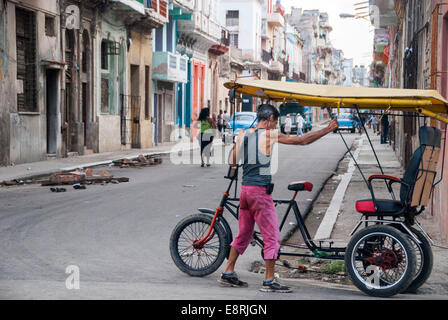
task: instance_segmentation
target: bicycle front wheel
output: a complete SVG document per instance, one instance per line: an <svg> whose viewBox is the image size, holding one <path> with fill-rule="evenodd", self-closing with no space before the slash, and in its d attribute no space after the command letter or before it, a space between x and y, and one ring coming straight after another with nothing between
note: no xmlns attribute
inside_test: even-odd
<svg viewBox="0 0 448 320"><path fill-rule="evenodd" d="M228 238L224 229L217 220L211 232L213 236L210 241L199 247L194 246L195 242L205 237L211 225L213 217L205 215L198 214L187 217L178 223L172 233L170 240L170 251L173 261L180 270L192 276L202 277L210 274L214 272L220 267L224 260L229 247Z"/></svg>

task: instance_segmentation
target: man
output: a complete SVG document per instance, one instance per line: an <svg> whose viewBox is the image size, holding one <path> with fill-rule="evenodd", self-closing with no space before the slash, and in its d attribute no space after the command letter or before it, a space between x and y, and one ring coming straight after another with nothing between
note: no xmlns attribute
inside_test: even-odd
<svg viewBox="0 0 448 320"><path fill-rule="evenodd" d="M300 113L298 113L296 117L297 132L297 136L303 136L304 119Z"/></svg>
<svg viewBox="0 0 448 320"><path fill-rule="evenodd" d="M283 144L296 145L307 145L336 130L338 125L334 118L326 128L301 137L284 135L276 129L280 112L273 106L268 104L263 104L258 109L258 126L242 132L238 135L236 144L229 162L231 166L235 166L241 161L243 165L243 178L240 198L239 221L239 233L231 244L231 248L227 264L224 271L218 280L223 286L240 287L248 287L247 283L239 280L234 270L237 259L246 249L252 238L255 223L257 223L264 241L264 255L266 267L265 278L261 291L268 292L291 292L290 288L279 283L274 276L274 268L280 246L280 234L277 215L271 194L273 187L271 180L271 155L273 145L278 142Z"/></svg>

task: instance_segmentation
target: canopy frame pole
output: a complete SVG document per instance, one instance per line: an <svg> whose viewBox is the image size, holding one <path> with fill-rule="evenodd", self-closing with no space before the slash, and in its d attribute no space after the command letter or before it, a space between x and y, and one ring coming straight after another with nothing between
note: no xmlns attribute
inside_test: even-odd
<svg viewBox="0 0 448 320"><path fill-rule="evenodd" d="M384 175L384 171L382 166L379 160L375 149L370 138L370 136L365 126L365 124L359 110L359 106L357 105L356 104L355 108L357 112L358 116L359 119L366 135L368 139L369 143L379 167L382 174L383 175ZM387 184L386 180L384 180L385 183L387 188L393 199L393 200L397 200L396 199L395 195L391 186Z"/></svg>
<svg viewBox="0 0 448 320"><path fill-rule="evenodd" d="M372 194L372 190L370 189L368 181L365 176L356 159L351 151L351 150L342 134L341 130L337 130L349 154L355 165L359 171L369 190ZM328 107L326 107L327 111L329 114L331 119L333 119L331 109Z"/></svg>

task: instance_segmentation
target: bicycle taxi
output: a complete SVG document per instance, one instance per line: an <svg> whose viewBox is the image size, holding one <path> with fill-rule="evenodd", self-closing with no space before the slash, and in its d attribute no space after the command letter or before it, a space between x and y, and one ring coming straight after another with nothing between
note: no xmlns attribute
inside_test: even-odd
<svg viewBox="0 0 448 320"><path fill-rule="evenodd" d="M442 151L444 162L446 142L441 151L442 135L440 130L425 125L419 128L420 145L412 156L402 178L385 175L372 144L364 123L361 124L367 136L380 169L379 173L366 178L340 131L340 136L355 164L362 176L372 198L356 201L355 208L362 215L351 233L351 237L346 247L336 247L332 241L313 241L295 199L299 192L312 191L313 185L305 181L291 183L287 188L294 193L290 200L274 200L275 204L288 205L280 224L280 230L284 227L287 218L291 213L296 217L298 229L304 239L304 245L283 243L278 256L302 256L326 259L344 260L347 272L354 285L369 296L388 297L405 292L415 292L430 276L433 263L432 240L416 219L425 210L434 186L442 180L436 181L438 162ZM352 108L360 115L360 109L381 110L385 113L399 111L411 113L418 117L429 117L447 124L448 103L437 91L429 90L360 88L329 86L262 80L247 81L239 80L224 84L229 90L230 101L234 104L236 95L243 94L274 102L294 102L303 105L324 108L333 109ZM229 183L216 209L198 209L200 213L187 217L178 223L172 233L170 241L170 253L178 268L191 276L205 276L217 270L228 255L233 236L227 216L238 218L239 200L237 196L238 167L229 167L227 177ZM374 181L384 181L390 193L390 199L380 199L375 196ZM253 233L253 243L263 248L263 241L258 232ZM288 247L307 249L308 253L287 252ZM397 198L392 187L395 183L401 187ZM234 187L234 196L229 195Z"/></svg>

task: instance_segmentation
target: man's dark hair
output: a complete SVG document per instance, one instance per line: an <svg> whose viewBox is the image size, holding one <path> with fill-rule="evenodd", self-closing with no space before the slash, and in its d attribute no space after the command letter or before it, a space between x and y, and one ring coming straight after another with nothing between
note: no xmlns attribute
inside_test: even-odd
<svg viewBox="0 0 448 320"><path fill-rule="evenodd" d="M278 110L272 105L268 104L262 104L258 107L257 116L259 121L268 120L270 119L271 115L273 115L275 120L276 120L279 118L280 114Z"/></svg>
<svg viewBox="0 0 448 320"><path fill-rule="evenodd" d="M210 109L208 108L203 108L202 110L201 108L200 114L198 118L199 121L203 121L207 120L207 119L210 115Z"/></svg>

